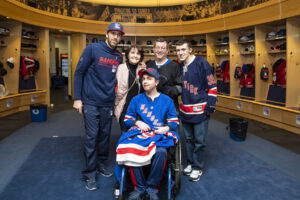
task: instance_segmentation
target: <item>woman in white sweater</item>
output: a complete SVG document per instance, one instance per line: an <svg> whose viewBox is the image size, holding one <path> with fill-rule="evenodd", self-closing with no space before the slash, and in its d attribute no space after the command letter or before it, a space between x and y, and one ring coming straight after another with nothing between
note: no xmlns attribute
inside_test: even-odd
<svg viewBox="0 0 300 200"><path fill-rule="evenodd" d="M118 122L119 122L122 133L128 131L124 125L124 117L126 113L127 109L132 98L140 93L141 86L139 80L138 71L147 67L143 61L144 53L142 48L136 45L131 45L127 51L125 52L126 62L118 66L118 70L116 75L117 83L117 89L115 101L115 106L114 113Z"/></svg>

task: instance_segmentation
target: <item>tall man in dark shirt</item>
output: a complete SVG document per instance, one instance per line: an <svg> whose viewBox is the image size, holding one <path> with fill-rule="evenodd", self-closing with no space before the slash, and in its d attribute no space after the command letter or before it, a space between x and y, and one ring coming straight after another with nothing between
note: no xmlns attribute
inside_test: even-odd
<svg viewBox="0 0 300 200"><path fill-rule="evenodd" d="M113 107L115 95L115 81L118 65L122 63L122 55L116 48L124 33L121 24L117 23L111 23L108 27L106 35L106 40L98 43L93 43L87 46L81 56L76 69L74 77L74 102L73 106L81 115L83 112L86 133L85 137L84 154L86 162L86 167L83 172L83 177L86 181L86 189L91 190L96 190L97 188L96 178L97 172L108 177L114 175L106 169L104 162L108 159L110 134L112 121Z"/></svg>

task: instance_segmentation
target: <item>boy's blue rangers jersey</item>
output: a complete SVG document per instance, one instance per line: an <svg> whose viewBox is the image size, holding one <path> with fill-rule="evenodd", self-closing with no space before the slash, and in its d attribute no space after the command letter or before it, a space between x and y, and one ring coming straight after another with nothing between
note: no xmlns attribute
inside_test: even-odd
<svg viewBox="0 0 300 200"><path fill-rule="evenodd" d="M131 101L124 119L125 126L129 128L134 125L133 123L138 119L146 123L151 129L155 129L157 127L168 126L170 127L170 131L175 130L179 123L176 113L174 104L171 98L161 93L159 96L152 101L149 97L148 98L144 92L142 94L135 96Z"/></svg>
<svg viewBox="0 0 300 200"><path fill-rule="evenodd" d="M115 95L115 82L116 72L119 64L121 64L123 59L122 55L117 49L112 49L107 45L105 41L101 41L98 43L93 43L87 46L81 56L76 69L74 76L74 100L82 100L84 104L99 106L113 106Z"/></svg>
<svg viewBox="0 0 300 200"><path fill-rule="evenodd" d="M117 155L116 159L119 165L138 166L143 166L149 164L153 155L156 153L156 147L172 147L179 139L178 134L172 130L175 130L179 123L174 104L171 98L161 93L153 101L143 93L133 98L131 101L124 120L125 127L131 127L131 129L120 137L117 147L116 154ZM136 119L140 120L147 124L153 130L146 132L142 131L134 125ZM161 127L163 126L169 126L171 130L164 134L155 133L155 127Z"/></svg>
<svg viewBox="0 0 300 200"><path fill-rule="evenodd" d="M208 114L214 112L216 100L217 93L217 89L213 74L212 73L212 68L208 62L204 58L193 56L193 58L187 66L182 63L181 69L183 86L182 89L182 94L181 98L182 102L180 106L180 117L183 122L194 123L199 123L207 118L206 112Z"/></svg>

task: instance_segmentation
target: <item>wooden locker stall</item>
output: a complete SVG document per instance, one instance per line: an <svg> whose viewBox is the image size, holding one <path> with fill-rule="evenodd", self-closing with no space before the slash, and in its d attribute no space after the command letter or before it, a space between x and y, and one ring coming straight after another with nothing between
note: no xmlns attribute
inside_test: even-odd
<svg viewBox="0 0 300 200"><path fill-rule="evenodd" d="M3 76L5 87L9 94L14 94L18 93L19 74L20 60L21 35L22 24L19 22L11 20L4 18L3 17L0 21L0 27L5 28L9 30L9 34L1 34L0 36L1 40L3 40L5 44L0 47L0 57L2 64L3 62L4 67L7 71L7 75ZM14 61L14 67L12 68L8 67L6 63L7 59L9 58L12 57Z"/></svg>
<svg viewBox="0 0 300 200"><path fill-rule="evenodd" d="M231 30L229 31L230 45L230 82L231 82L230 86L231 96L237 97L241 97L250 99L254 100L254 97L251 95L246 96L246 95L242 93L242 90L254 90L255 86L255 82L253 88L245 88L245 87L241 89L240 84L241 78L237 79L234 78L235 71L236 67L240 67L242 68L244 64L253 64L256 68L255 63L255 40L253 39L249 39L249 37L253 37L254 31L254 27L248 27L244 28Z"/></svg>
<svg viewBox="0 0 300 200"><path fill-rule="evenodd" d="M300 17L295 17L287 19L287 25L286 23L287 31L287 68L286 73L287 73L286 77L287 77L286 103L286 107L291 109L300 110Z"/></svg>
<svg viewBox="0 0 300 200"><path fill-rule="evenodd" d="M21 47L21 56L28 56L36 59L39 63L39 68L33 76L35 80L36 88L30 91L41 91L46 92L45 101L46 105L50 105L50 90L49 67L50 63L49 44L49 29L45 28L38 27L26 24L22 24ZM20 76L20 80L24 77ZM22 92L20 89L20 87L18 92ZM30 32L30 34L28 35L25 34Z"/></svg>
<svg viewBox="0 0 300 200"><path fill-rule="evenodd" d="M7 70L7 75L3 77L5 86L8 92L8 95L0 98L0 116L3 116L17 112L29 109L29 105L35 103L40 103L49 104L49 79L48 75L49 67L49 37L48 39L49 32L44 28L40 28L29 26L31 30L39 30L36 38L27 37L22 36L22 30L25 26L21 23L13 20L2 18L0 24L8 29L9 29L9 34L5 36L4 35L6 44L7 45L0 47L1 60ZM20 67L20 56L25 55L35 57L39 57L40 65L40 70L35 74L36 84L36 88L30 91L24 91L23 93L19 93ZM37 48L30 48L22 46L23 39L30 42L34 41ZM9 67L6 63L7 58L13 58L14 63L13 68ZM41 36L41 40L36 39Z"/></svg>
<svg viewBox="0 0 300 200"><path fill-rule="evenodd" d="M222 77L218 77L216 68L219 68L224 61L228 61L230 60L230 56L229 33L228 31L221 31L223 32L212 33L208 33L207 36L207 59L210 64L215 67L215 79L217 83L217 86L224 88L224 90L219 88L218 90L218 94L230 95L230 91L229 87L230 83L225 83L224 85Z"/></svg>
<svg viewBox="0 0 300 200"><path fill-rule="evenodd" d="M74 73L76 69L76 67L82 53L86 46L87 40L86 40L87 38L85 33L75 33L71 35L71 56L72 76L72 97L74 97Z"/></svg>

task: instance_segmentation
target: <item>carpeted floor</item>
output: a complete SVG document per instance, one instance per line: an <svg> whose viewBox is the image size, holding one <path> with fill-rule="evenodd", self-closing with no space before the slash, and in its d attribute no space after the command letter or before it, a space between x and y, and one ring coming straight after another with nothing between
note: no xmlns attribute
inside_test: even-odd
<svg viewBox="0 0 300 200"><path fill-rule="evenodd" d="M208 134L207 141L206 169L200 181L196 183L189 182L186 176L182 178L182 188L176 199L228 200L240 199L247 200L261 199L268 200L281 200L285 199L292 200L300 199L300 183L295 181L271 165L266 163L236 146L230 139L226 139L219 137L214 134ZM84 184L81 180L80 169L82 171L84 162L82 153L83 141L83 136L66 136L64 137L44 137L38 142L33 150L0 195L0 199L7 200L39 200L41 199L46 200L103 199L114 199L113 194L114 178L107 178L99 176L98 182L100 189L94 192L88 191L84 188ZM110 169L113 170L114 162L114 150L112 146L111 150ZM118 134L112 134L112 142L115 143L118 138ZM161 195L162 199L166 199L165 191L161 191Z"/></svg>
<svg viewBox="0 0 300 200"><path fill-rule="evenodd" d="M66 96L65 88L52 90L51 102L55 105L53 109L48 109L48 120L43 123L31 123L29 111L20 112L0 119L0 199L14 200L25 199L76 199L113 199L113 193L114 178L99 177L98 182L101 188L94 192L87 191L84 184L80 179L84 163L82 151L84 129L82 117L72 110L72 102ZM231 115L225 113L215 112L210 121L207 142L206 168L200 181L196 183L190 183L186 177L182 177L182 187L177 199L203 199L207 200L224 199L260 199L290 199L299 199L300 189L300 150L299 146L300 136L280 129L249 120L248 136L245 142L239 143L230 139L225 128ZM112 129L112 135L110 169L113 169L114 161L113 153L120 130L115 120ZM165 187L162 186L160 195L162 199L166 199ZM183 160L185 163L185 151L183 147Z"/></svg>

